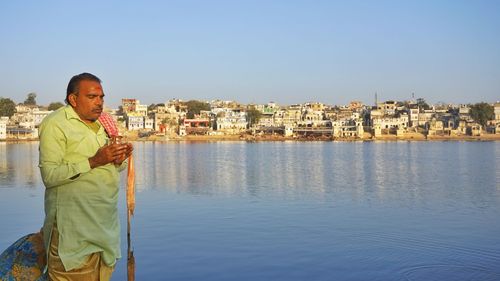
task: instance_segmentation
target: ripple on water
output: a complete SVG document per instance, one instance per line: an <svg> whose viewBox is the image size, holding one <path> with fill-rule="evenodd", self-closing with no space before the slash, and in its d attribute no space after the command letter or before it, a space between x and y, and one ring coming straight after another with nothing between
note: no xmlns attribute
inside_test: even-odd
<svg viewBox="0 0 500 281"><path fill-rule="evenodd" d="M462 265L444 264L431 264L412 267L403 270L403 275L405 276L405 280L410 281L424 280L429 281L437 280L436 281L448 280L461 281L459 280L470 281L478 280L483 281L492 281L500 279L500 274L481 267L466 266Z"/></svg>
<svg viewBox="0 0 500 281"><path fill-rule="evenodd" d="M490 250L460 246L439 239L435 239L429 236L418 237L412 237L395 234L381 233L375 233L360 233L357 235L358 239L366 240L409 251L413 253L421 253L430 258L441 257L468 257L473 259L480 266L487 264L496 263L500 264L500 252L496 250Z"/></svg>
<svg viewBox="0 0 500 281"><path fill-rule="evenodd" d="M464 245L457 244L445 239L427 235L418 234L418 238L407 234L371 232L359 232L349 237L352 239L355 251L362 252L371 264L386 267L390 263L394 272L399 272L400 280L414 281L419 280L465 280L469 281L478 280L500 280L500 251L493 249L487 249L479 247L468 247Z"/></svg>

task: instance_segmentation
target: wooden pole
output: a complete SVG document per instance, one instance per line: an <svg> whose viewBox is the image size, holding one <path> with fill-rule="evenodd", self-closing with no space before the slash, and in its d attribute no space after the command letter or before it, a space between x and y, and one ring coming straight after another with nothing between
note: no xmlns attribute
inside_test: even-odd
<svg viewBox="0 0 500 281"><path fill-rule="evenodd" d="M127 208L127 281L135 281L135 260L131 246L131 239L130 235L131 231L131 218L134 212L135 206L135 172L133 155L131 155L128 160L127 191L126 190Z"/></svg>

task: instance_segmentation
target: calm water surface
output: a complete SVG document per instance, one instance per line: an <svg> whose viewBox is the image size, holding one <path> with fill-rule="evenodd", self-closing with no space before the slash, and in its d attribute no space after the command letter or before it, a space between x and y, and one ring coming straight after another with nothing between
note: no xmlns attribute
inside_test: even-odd
<svg viewBox="0 0 500 281"><path fill-rule="evenodd" d="M132 242L136 260L136 280L402 280L500 280L500 142L271 142L265 143L217 142L213 143L135 143L137 179L137 206L132 225ZM38 169L38 143L0 144L0 250L4 249L22 235L36 231L43 222L43 188ZM126 280L126 258L118 264L112 280ZM122 191L120 202L122 226L125 226L125 198ZM125 227L123 227L122 253L126 257Z"/></svg>

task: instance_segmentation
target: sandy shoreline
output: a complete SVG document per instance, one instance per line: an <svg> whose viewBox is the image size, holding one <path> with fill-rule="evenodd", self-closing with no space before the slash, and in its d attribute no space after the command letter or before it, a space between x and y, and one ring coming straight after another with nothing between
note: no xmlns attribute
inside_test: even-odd
<svg viewBox="0 0 500 281"><path fill-rule="evenodd" d="M385 135L377 137L365 136L363 139L359 138L342 138L320 137L291 137L263 135L264 136L240 135L209 136L205 135L190 135L182 137L176 136L152 136L139 138L135 133L125 135L127 140L141 142L141 141L152 142L223 142L227 141L258 142L287 141L307 142L308 141L326 141L349 142L357 142L364 141L368 142L377 141L414 141L418 142L427 141L500 141L500 134L484 134L480 136L426 136L422 134L415 133L402 136L390 135ZM39 139L8 139L6 140L1 140L0 142L7 143L17 143L37 141Z"/></svg>
<svg viewBox="0 0 500 281"><path fill-rule="evenodd" d="M500 134L485 134L481 136L427 136L420 134L412 134L404 136L386 135L379 137L367 137L362 139L358 138L342 138L320 137L295 137L273 136L263 135L265 136L239 135L216 136L196 135L191 135L183 137L175 137L153 136L145 138L137 138L132 136L128 136L128 140L139 141L175 142L214 142L233 141L256 142L289 141L305 142L310 141L323 141L354 142L365 141L369 142L374 141L437 141L500 141Z"/></svg>

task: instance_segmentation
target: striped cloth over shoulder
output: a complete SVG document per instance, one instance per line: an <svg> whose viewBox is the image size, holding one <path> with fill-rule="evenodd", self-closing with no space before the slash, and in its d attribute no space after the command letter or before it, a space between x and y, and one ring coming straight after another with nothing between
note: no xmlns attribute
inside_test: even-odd
<svg viewBox="0 0 500 281"><path fill-rule="evenodd" d="M104 112L103 111L98 119L100 123L101 123L109 137L118 136L119 134L118 128L116 123L114 119L109 113Z"/></svg>

